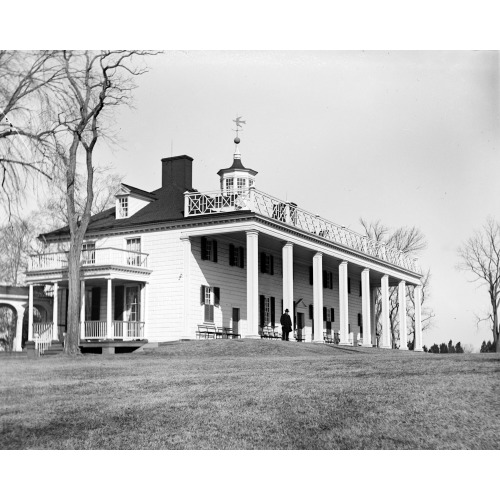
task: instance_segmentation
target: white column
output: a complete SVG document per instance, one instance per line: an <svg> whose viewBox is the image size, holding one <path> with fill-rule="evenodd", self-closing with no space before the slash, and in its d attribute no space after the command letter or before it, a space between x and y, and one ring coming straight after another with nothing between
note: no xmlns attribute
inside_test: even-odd
<svg viewBox="0 0 500 500"><path fill-rule="evenodd" d="M113 339L114 337L112 318L112 278L107 278L107 287L106 320L107 321L106 328L106 338Z"/></svg>
<svg viewBox="0 0 500 500"><path fill-rule="evenodd" d="M52 337L53 341L57 342L59 340L58 329L58 283L54 281L53 286L53 330Z"/></svg>
<svg viewBox="0 0 500 500"><path fill-rule="evenodd" d="M407 350L407 320L406 297L406 285L405 281L400 281L399 286L398 292L399 300L399 313L400 343L399 350Z"/></svg>
<svg viewBox="0 0 500 500"><path fill-rule="evenodd" d="M284 310L289 309L293 324L293 284L293 243L287 242L282 249L283 271L283 306ZM293 341L293 330L288 337Z"/></svg>
<svg viewBox="0 0 500 500"><path fill-rule="evenodd" d="M392 345L390 336L389 309L389 275L383 275L381 282L381 293L382 307L381 318L382 328L381 343L380 347L383 348L391 349Z"/></svg>
<svg viewBox="0 0 500 500"><path fill-rule="evenodd" d="M370 284L369 269L364 269L361 274L362 298L362 314L363 336L363 347L372 347L371 330L371 314L370 301L371 303Z"/></svg>
<svg viewBox="0 0 500 500"><path fill-rule="evenodd" d="M371 341L373 346L377 346L377 304L376 300L377 296L377 288L371 288L370 292L371 314L371 322L372 330Z"/></svg>
<svg viewBox="0 0 500 500"><path fill-rule="evenodd" d="M24 307L16 308L17 318L16 330L16 334L13 346L13 350L18 352L22 351L22 332L24 313Z"/></svg>
<svg viewBox="0 0 500 500"><path fill-rule="evenodd" d="M183 290L184 300L183 323L183 338L196 338L194 329L191 331L189 318L191 310L190 291L190 279L191 257L192 253L191 246L191 241L188 237L182 238L183 246Z"/></svg>
<svg viewBox="0 0 500 500"><path fill-rule="evenodd" d="M415 287L414 293L415 311L415 326L414 351L422 351L422 336L421 313L421 306L422 288L421 284Z"/></svg>
<svg viewBox="0 0 500 500"><path fill-rule="evenodd" d="M313 258L313 307L314 329L314 342L323 342L323 279L322 256L322 252L317 252Z"/></svg>
<svg viewBox="0 0 500 500"><path fill-rule="evenodd" d="M143 283L142 288L142 294L141 298L142 302L141 309L141 316L140 321L144 323L143 330L143 334L144 338L148 338L148 333L147 310L147 299L148 287L148 283Z"/></svg>
<svg viewBox="0 0 500 500"><path fill-rule="evenodd" d="M33 284L29 284L29 296L28 317L28 339L29 341L33 341Z"/></svg>
<svg viewBox="0 0 500 500"><path fill-rule="evenodd" d="M258 281L258 230L248 230L246 234L247 260L247 336L254 336L258 335L259 310Z"/></svg>
<svg viewBox="0 0 500 500"><path fill-rule="evenodd" d="M81 279L80 285L81 283L80 298L81 305L80 316L80 337L82 340L85 336L85 281Z"/></svg>
<svg viewBox="0 0 500 500"><path fill-rule="evenodd" d="M349 322L348 313L348 263L345 261L339 265L339 293L340 325L340 345L350 345L348 337L349 332L348 331Z"/></svg>

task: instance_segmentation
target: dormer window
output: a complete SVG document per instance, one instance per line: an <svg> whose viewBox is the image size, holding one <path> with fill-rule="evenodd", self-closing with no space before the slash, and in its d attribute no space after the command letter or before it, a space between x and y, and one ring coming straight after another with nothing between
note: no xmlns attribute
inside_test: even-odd
<svg viewBox="0 0 500 500"><path fill-rule="evenodd" d="M124 218L128 217L128 207L129 209L128 202L128 196L124 196L119 198L119 212L120 218Z"/></svg>

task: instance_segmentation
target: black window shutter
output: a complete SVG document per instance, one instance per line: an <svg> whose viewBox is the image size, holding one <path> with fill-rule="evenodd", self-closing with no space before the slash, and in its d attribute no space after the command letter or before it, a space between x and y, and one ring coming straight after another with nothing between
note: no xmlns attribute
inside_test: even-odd
<svg viewBox="0 0 500 500"><path fill-rule="evenodd" d="M362 296L362 284L360 280L359 285L359 296Z"/></svg>
<svg viewBox="0 0 500 500"><path fill-rule="evenodd" d="M348 292L350 295L351 291L351 280L352 279L348 278Z"/></svg>
<svg viewBox="0 0 500 500"><path fill-rule="evenodd" d="M323 288L326 288L327 286L327 271L323 270Z"/></svg>
<svg viewBox="0 0 500 500"><path fill-rule="evenodd" d="M271 325L273 329L275 326L275 297L271 297L270 299L271 317Z"/></svg>
<svg viewBox="0 0 500 500"><path fill-rule="evenodd" d="M264 295L260 295L259 299L260 307L259 311L260 315L260 326L263 327L264 325L265 305L265 297Z"/></svg>
<svg viewBox="0 0 500 500"><path fill-rule="evenodd" d="M261 255L261 273L266 273L266 254L262 252Z"/></svg>
<svg viewBox="0 0 500 500"><path fill-rule="evenodd" d="M119 321L123 321L124 295L124 286L116 286L114 290L115 294L114 311L114 320Z"/></svg>
<svg viewBox="0 0 500 500"><path fill-rule="evenodd" d="M335 317L334 308L331 308L331 321L333 322L335 321Z"/></svg>
<svg viewBox="0 0 500 500"><path fill-rule="evenodd" d="M281 314L285 313L284 312L284 302L282 298L281 303Z"/></svg>
<svg viewBox="0 0 500 500"><path fill-rule="evenodd" d="M203 285L201 285L200 292L200 302L201 304L205 304L205 286Z"/></svg>
<svg viewBox="0 0 500 500"><path fill-rule="evenodd" d="M309 284L312 285L313 285L313 268L311 265L309 268Z"/></svg>
<svg viewBox="0 0 500 500"><path fill-rule="evenodd" d="M240 268L244 268L244 247L239 247L239 252L240 262L239 266Z"/></svg>
<svg viewBox="0 0 500 500"><path fill-rule="evenodd" d="M213 262L215 262L215 264L218 260L217 251L217 242L216 240L212 240L212 244L213 258Z"/></svg>
<svg viewBox="0 0 500 500"><path fill-rule="evenodd" d="M314 314L313 305L309 305L309 319L313 319L314 318Z"/></svg>
<svg viewBox="0 0 500 500"><path fill-rule="evenodd" d="M234 265L235 248L233 244L229 244L229 264L230 266L234 266Z"/></svg>
<svg viewBox="0 0 500 500"><path fill-rule="evenodd" d="M327 308L325 307L323 307L323 321L327 321Z"/></svg>
<svg viewBox="0 0 500 500"><path fill-rule="evenodd" d="M202 260L206 260L206 252L207 254L206 245L207 241L205 237L202 237L201 240L201 258Z"/></svg>
<svg viewBox="0 0 500 500"><path fill-rule="evenodd" d="M358 313L358 326L361 326L362 322L361 315L361 313Z"/></svg>
<svg viewBox="0 0 500 500"><path fill-rule="evenodd" d="M69 288L66 288L66 296L65 313L65 327L69 326L68 325L68 313L69 295Z"/></svg>
<svg viewBox="0 0 500 500"><path fill-rule="evenodd" d="M274 258L271 254L270 256L270 274L273 275L274 275Z"/></svg>
<svg viewBox="0 0 500 500"><path fill-rule="evenodd" d="M220 288L218 287L214 287L214 303L216 306L220 305Z"/></svg>
<svg viewBox="0 0 500 500"><path fill-rule="evenodd" d="M100 287L93 287L92 289L92 293L91 316L91 321L99 321L100 319L101 289Z"/></svg>
<svg viewBox="0 0 500 500"><path fill-rule="evenodd" d="M332 289L333 289L333 274L332 272L328 273L330 274L330 279L329 288Z"/></svg>

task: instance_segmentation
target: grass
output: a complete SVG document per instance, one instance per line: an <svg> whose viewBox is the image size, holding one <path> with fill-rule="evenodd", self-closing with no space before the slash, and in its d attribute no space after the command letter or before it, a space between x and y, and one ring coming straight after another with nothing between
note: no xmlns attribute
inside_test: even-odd
<svg viewBox="0 0 500 500"><path fill-rule="evenodd" d="M0 358L1 391L0 424L0 448L5 449L500 449L499 382L500 354L438 355L398 351L351 349L324 345L302 344L262 340L218 340L185 342L161 347L153 352L111 356L87 355L74 360L53 356L33 360L17 357Z"/></svg>

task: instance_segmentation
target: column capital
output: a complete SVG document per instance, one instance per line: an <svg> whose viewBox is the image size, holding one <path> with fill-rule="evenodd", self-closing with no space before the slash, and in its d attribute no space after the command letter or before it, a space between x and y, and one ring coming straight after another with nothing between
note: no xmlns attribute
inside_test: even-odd
<svg viewBox="0 0 500 500"><path fill-rule="evenodd" d="M323 252L318 251L318 252L315 253L313 257L314 258L321 258L323 256Z"/></svg>
<svg viewBox="0 0 500 500"><path fill-rule="evenodd" d="M293 247L294 245L294 243L289 241L286 241L283 245L283 247Z"/></svg>
<svg viewBox="0 0 500 500"><path fill-rule="evenodd" d="M362 272L362 273L366 273L365 274L370 272L370 269L368 268L364 268Z"/></svg>
<svg viewBox="0 0 500 500"><path fill-rule="evenodd" d="M186 235L181 235L180 237L181 241L185 242L190 241L190 236Z"/></svg>
<svg viewBox="0 0 500 500"><path fill-rule="evenodd" d="M254 229L250 229L245 231L247 235L247 236L251 236L253 235L258 236L259 232L258 230Z"/></svg>

